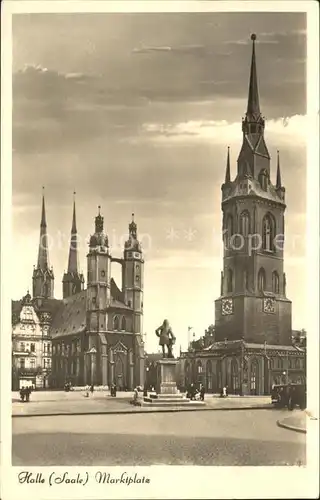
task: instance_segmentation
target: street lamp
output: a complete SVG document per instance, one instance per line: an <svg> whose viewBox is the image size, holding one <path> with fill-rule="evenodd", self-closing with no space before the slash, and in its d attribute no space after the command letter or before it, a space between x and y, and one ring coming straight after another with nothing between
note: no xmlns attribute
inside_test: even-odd
<svg viewBox="0 0 320 500"><path fill-rule="evenodd" d="M289 380L288 377L288 371L283 371L283 376L286 376L286 383L287 385Z"/></svg>

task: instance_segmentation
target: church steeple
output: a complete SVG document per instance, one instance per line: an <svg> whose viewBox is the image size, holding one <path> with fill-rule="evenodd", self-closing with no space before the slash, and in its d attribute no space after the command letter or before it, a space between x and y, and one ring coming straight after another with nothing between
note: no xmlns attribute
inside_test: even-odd
<svg viewBox="0 0 320 500"><path fill-rule="evenodd" d="M76 218L75 195L76 194L74 191L73 210L72 225L71 232L71 236L69 253L68 268L68 273L78 273L78 246L77 235Z"/></svg>
<svg viewBox="0 0 320 500"><path fill-rule="evenodd" d="M52 268L49 267L49 255L48 240L45 205L44 187L43 186L42 205L40 228L40 234L37 265L34 269L33 274L33 298L53 298L54 284L54 276Z"/></svg>
<svg viewBox="0 0 320 500"><path fill-rule="evenodd" d="M42 203L42 207L40 227L40 236L38 254L38 260L37 267L43 270L49 268L49 261L48 242L47 233L46 214L45 205L44 186L43 188Z"/></svg>
<svg viewBox="0 0 320 500"><path fill-rule="evenodd" d="M249 87L248 101L247 108L247 116L256 119L260 116L259 94L258 89L258 85L256 64L255 45L256 35L252 33L251 37L252 43L252 54L250 74Z"/></svg>
<svg viewBox="0 0 320 500"><path fill-rule="evenodd" d="M79 273L78 256L78 242L76 222L76 214L75 197L76 193L74 191L73 208L73 213L72 222L70 243L67 273L64 274L62 282L63 282L63 299L71 295L78 293L83 289L84 279L83 275Z"/></svg>

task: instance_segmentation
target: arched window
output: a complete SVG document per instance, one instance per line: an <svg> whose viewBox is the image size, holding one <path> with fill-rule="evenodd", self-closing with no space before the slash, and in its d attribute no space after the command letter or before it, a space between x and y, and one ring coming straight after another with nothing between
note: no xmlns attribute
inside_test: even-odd
<svg viewBox="0 0 320 500"><path fill-rule="evenodd" d="M282 368L282 360L280 356L276 357L274 360L275 368L279 370L283 369Z"/></svg>
<svg viewBox="0 0 320 500"><path fill-rule="evenodd" d="M243 236L248 236L248 235L250 231L250 216L248 212L249 211L243 211L240 216L240 231Z"/></svg>
<svg viewBox="0 0 320 500"><path fill-rule="evenodd" d="M227 274L227 293L232 293L233 289L233 273L231 269L228 269Z"/></svg>
<svg viewBox="0 0 320 500"><path fill-rule="evenodd" d="M279 276L277 272L275 270L272 274L272 289L274 293L278 294L279 292Z"/></svg>
<svg viewBox="0 0 320 500"><path fill-rule="evenodd" d="M218 360L216 366L216 370L217 380L218 388L217 386L218 391L222 390L222 365L221 360Z"/></svg>
<svg viewBox="0 0 320 500"><path fill-rule="evenodd" d="M257 394L258 390L258 364L257 360L253 360L251 364L250 375L250 393L253 394Z"/></svg>
<svg viewBox="0 0 320 500"><path fill-rule="evenodd" d="M206 386L207 386L206 388L208 392L211 392L213 387L212 384L212 364L211 360L208 360L206 366L206 382L207 382Z"/></svg>
<svg viewBox="0 0 320 500"><path fill-rule="evenodd" d="M273 251L274 247L275 229L275 222L273 218L270 214L267 214L263 219L263 229L262 240L263 250L269 251Z"/></svg>
<svg viewBox="0 0 320 500"><path fill-rule="evenodd" d="M258 289L261 293L262 292L265 290L266 284L266 276L265 271L262 267L259 271L258 276Z"/></svg>
<svg viewBox="0 0 320 500"><path fill-rule="evenodd" d="M125 331L126 329L126 319L124 315L121 320L121 330Z"/></svg>
<svg viewBox="0 0 320 500"><path fill-rule="evenodd" d="M238 394L240 389L239 378L239 369L238 365L237 360L233 359L231 363L231 367L232 387L232 391L234 394Z"/></svg>
<svg viewBox="0 0 320 500"><path fill-rule="evenodd" d="M113 329L115 330L119 330L119 318L118 316L114 316L113 321Z"/></svg>
<svg viewBox="0 0 320 500"><path fill-rule="evenodd" d="M225 225L224 242L226 247L229 247L231 236L232 238L234 228L233 225L233 219L232 215L228 214L226 217Z"/></svg>

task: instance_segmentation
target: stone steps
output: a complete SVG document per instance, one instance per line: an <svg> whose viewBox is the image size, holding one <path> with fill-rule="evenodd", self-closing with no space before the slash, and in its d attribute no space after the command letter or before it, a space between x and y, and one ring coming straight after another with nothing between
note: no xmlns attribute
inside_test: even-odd
<svg viewBox="0 0 320 500"><path fill-rule="evenodd" d="M143 398L145 399L141 402L141 406L146 407L173 407L171 408L180 407L187 407L204 406L205 404L204 402L200 401L193 401L186 399L163 401L163 399L155 399L151 401L147 399L150 399L148 398Z"/></svg>

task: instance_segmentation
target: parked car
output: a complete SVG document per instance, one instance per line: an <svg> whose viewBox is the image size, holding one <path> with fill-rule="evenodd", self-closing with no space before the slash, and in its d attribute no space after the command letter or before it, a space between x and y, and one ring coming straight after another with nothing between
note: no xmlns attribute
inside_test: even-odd
<svg viewBox="0 0 320 500"><path fill-rule="evenodd" d="M280 408L286 407L290 410L297 406L303 410L306 408L306 384L295 384L290 384L274 385L272 389L271 396L271 401L275 406Z"/></svg>

